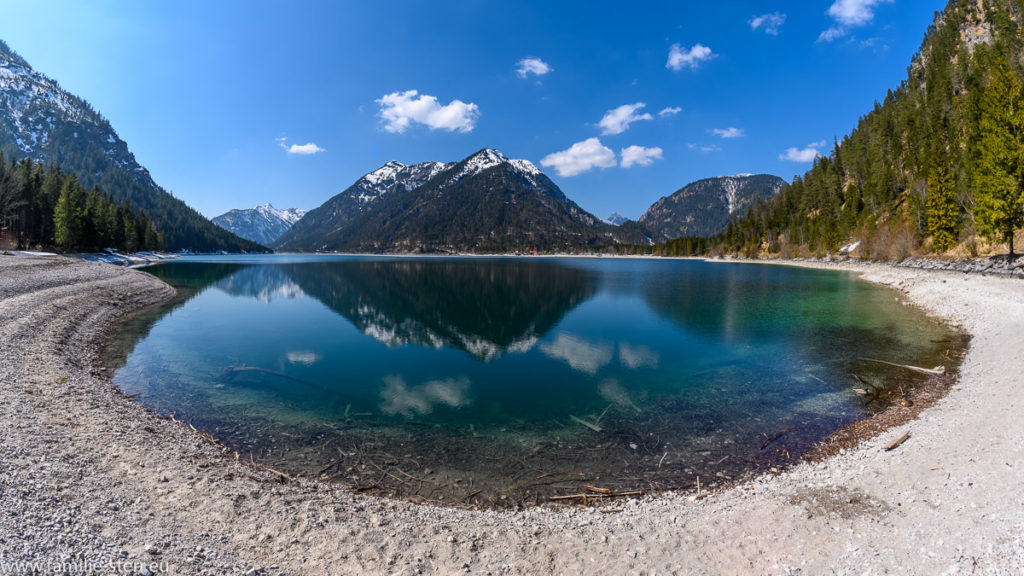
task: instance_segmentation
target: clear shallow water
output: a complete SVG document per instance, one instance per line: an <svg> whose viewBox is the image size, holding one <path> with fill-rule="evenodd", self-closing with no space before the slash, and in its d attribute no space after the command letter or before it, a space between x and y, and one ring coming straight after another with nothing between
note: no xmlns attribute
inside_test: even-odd
<svg viewBox="0 0 1024 576"><path fill-rule="evenodd" d="M289 472L313 475L416 499L499 505L539 502L552 494L579 492L583 483L624 490L684 487L700 475L705 479L731 479L794 457L838 427L877 408L853 393L852 372L890 390L913 385L923 377L860 359L866 357L919 366L951 365L942 355L962 345L959 335L899 302L897 294L840 272L671 260L264 256L187 258L146 269L179 289L177 300L132 318L111 348L115 384L156 411L210 431L244 456ZM763 435L791 429L762 450Z"/></svg>

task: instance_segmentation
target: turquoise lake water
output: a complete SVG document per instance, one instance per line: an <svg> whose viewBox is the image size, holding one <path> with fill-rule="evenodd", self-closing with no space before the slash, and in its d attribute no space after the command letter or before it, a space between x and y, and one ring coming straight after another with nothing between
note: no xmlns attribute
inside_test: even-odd
<svg viewBox="0 0 1024 576"><path fill-rule="evenodd" d="M896 292L860 281L848 273L772 266L650 259L279 256L185 258L145 269L179 289L176 300L131 317L110 347L115 384L154 410L213 433L242 456L288 472L321 477L366 490L421 500L503 506L543 502L550 495L577 491L585 484L646 491L687 486L700 474L706 483L734 479L792 459L840 426L879 408L853 392L853 372L885 390L915 385L922 377L862 358L928 367L951 362L942 357L963 344L960 335L900 302ZM785 429L791 429L763 450L764 436Z"/></svg>

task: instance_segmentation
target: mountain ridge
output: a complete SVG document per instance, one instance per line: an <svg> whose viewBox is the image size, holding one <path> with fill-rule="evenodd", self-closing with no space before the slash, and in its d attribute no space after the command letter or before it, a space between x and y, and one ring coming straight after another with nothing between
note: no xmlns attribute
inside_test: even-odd
<svg viewBox="0 0 1024 576"><path fill-rule="evenodd" d="M242 238L264 245L268 245L274 242L304 216L307 211L296 208L280 209L274 208L270 202L247 209L233 209L212 219L213 223Z"/></svg>
<svg viewBox="0 0 1024 576"><path fill-rule="evenodd" d="M458 162L430 162L407 166L394 160L360 178L346 189L310 212L273 246L283 250L380 252L434 252L447 253L597 249L617 244L646 240L636 233L618 231L575 204L541 171L529 161L509 158L493 148L484 148Z"/></svg>
<svg viewBox="0 0 1024 576"><path fill-rule="evenodd" d="M687 236L704 237L712 236L725 230L733 215L743 215L759 200L765 200L773 197L787 185L784 180L776 176L765 174L735 174L737 175L705 178L690 183L668 196L660 198L637 221L650 231L658 242Z"/></svg>
<svg viewBox="0 0 1024 576"><path fill-rule="evenodd" d="M106 119L83 99L64 90L58 82L33 69L28 62L0 39L0 149L7 158L29 158L46 165L58 165L63 171L77 174L84 188L99 187L117 203L129 203L135 212L144 211L149 219L165 236L168 248L172 250L189 249L199 251L240 250L263 251L264 247L240 238L214 225L195 210L157 185L148 170L137 162L135 156Z"/></svg>

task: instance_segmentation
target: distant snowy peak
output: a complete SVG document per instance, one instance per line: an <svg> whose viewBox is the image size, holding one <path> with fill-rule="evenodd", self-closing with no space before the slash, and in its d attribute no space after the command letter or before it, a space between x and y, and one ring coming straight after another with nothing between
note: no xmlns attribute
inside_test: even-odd
<svg viewBox="0 0 1024 576"><path fill-rule="evenodd" d="M603 220L606 222L613 225L618 226L630 220L628 218L622 215L617 212L616 211Z"/></svg>
<svg viewBox="0 0 1024 576"><path fill-rule="evenodd" d="M273 207L269 202L249 209L234 209L212 219L215 224L241 237L264 245L268 245L274 242L304 216L306 211L296 208L281 210Z"/></svg>
<svg viewBox="0 0 1024 576"><path fill-rule="evenodd" d="M274 207L269 202L254 208L259 214L268 219L278 219L285 222L291 226L305 215L306 211L298 208L291 208L283 210Z"/></svg>

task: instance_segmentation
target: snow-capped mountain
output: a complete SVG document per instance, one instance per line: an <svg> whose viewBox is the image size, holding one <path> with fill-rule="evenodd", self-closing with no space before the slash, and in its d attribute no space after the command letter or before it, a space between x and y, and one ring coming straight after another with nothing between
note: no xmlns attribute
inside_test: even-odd
<svg viewBox="0 0 1024 576"><path fill-rule="evenodd" d="M360 211L364 211L370 203L384 198L391 192L398 190L408 192L422 185L442 171L453 165L436 162L427 162L408 166L396 161L391 161L380 168L363 176L354 186L358 196Z"/></svg>
<svg viewBox="0 0 1024 576"><path fill-rule="evenodd" d="M270 245L286 232L305 215L306 211L296 208L291 208L284 210L274 208L269 202L249 209L234 209L212 219L213 223L243 238L265 245Z"/></svg>
<svg viewBox="0 0 1024 576"><path fill-rule="evenodd" d="M274 245L279 249L305 251L424 252L500 251L566 249L584 246L592 248L636 239L620 239L624 233L604 223L572 202L548 177L529 161L509 158L495 149L483 149L459 162L446 163L430 162L408 166L392 161L362 177L348 188L308 214Z"/></svg>
<svg viewBox="0 0 1024 576"><path fill-rule="evenodd" d="M638 222L649 230L656 241L661 242L685 236L711 236L725 229L734 214L745 214L757 200L772 197L786 186L786 182L777 176L769 175L736 174L737 175L703 179L689 184L667 197L663 197L653 204Z"/></svg>
<svg viewBox="0 0 1024 576"><path fill-rule="evenodd" d="M630 220L617 212L614 212L603 220L606 222L613 225L618 226Z"/></svg>
<svg viewBox="0 0 1024 576"><path fill-rule="evenodd" d="M47 165L58 165L64 172L74 172L86 188L97 186L117 203L129 203L137 210L143 210L156 227L163 232L170 249L188 248L199 251L216 250L257 250L261 248L221 230L156 184L147 169L140 165L132 153L107 120L82 99L62 89L56 81L36 71L21 57L0 40L0 149L7 158L29 158Z"/></svg>

